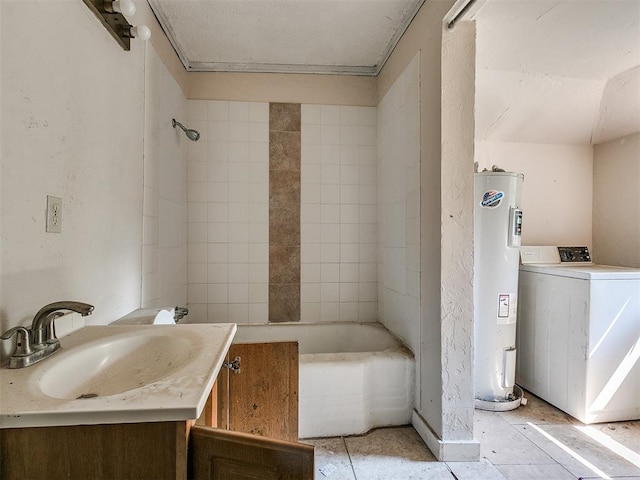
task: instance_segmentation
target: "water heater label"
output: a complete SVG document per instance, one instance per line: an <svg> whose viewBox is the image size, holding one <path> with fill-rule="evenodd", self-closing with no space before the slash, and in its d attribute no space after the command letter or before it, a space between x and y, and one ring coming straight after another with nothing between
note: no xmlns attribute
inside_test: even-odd
<svg viewBox="0 0 640 480"><path fill-rule="evenodd" d="M516 322L517 314L517 295L512 293L513 294L498 294L498 324L510 324Z"/></svg>
<svg viewBox="0 0 640 480"><path fill-rule="evenodd" d="M499 296L498 317L501 318L507 318L509 315L509 306L510 302L509 295L507 294L500 294Z"/></svg>
<svg viewBox="0 0 640 480"><path fill-rule="evenodd" d="M490 190L485 192L480 203L481 207L492 208L499 206L501 202L504 197L504 192L500 191Z"/></svg>

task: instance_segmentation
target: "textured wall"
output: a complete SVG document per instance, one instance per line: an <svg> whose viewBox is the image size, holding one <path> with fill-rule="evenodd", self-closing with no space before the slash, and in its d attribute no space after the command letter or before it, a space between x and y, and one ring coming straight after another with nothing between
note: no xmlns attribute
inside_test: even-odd
<svg viewBox="0 0 640 480"><path fill-rule="evenodd" d="M46 303L61 300L80 300L96 305L94 315L86 320L91 323L104 323L114 320L140 306L142 206L144 79L144 42L132 42L131 52L124 52L82 2L2 1L0 5L2 22L0 48L2 67L1 198L2 248L0 266L2 279L0 331L15 325L29 323L34 313ZM45 208L47 194L62 197L62 234L45 233Z"/></svg>
<svg viewBox="0 0 640 480"><path fill-rule="evenodd" d="M625 137L594 146L593 191L593 228L594 260L598 263L640 268L640 132Z"/></svg>
<svg viewBox="0 0 640 480"><path fill-rule="evenodd" d="M443 361L441 347L441 235L440 231L441 213L441 66L442 18L454 2L426 2L411 26L411 30L418 38L413 39L421 49L420 72L420 127L421 167L420 174L422 195L421 200L421 291L420 366L419 401L417 409L437 436L441 437L443 425L442 384Z"/></svg>
<svg viewBox="0 0 640 480"><path fill-rule="evenodd" d="M461 22L451 31L443 32L442 61L442 106L442 144L441 197L442 201L441 220L441 296L442 400L442 439L448 441L454 440L473 441L474 388L473 353L474 324L473 319L473 267L474 263L473 210L474 105L475 83L475 23Z"/></svg>

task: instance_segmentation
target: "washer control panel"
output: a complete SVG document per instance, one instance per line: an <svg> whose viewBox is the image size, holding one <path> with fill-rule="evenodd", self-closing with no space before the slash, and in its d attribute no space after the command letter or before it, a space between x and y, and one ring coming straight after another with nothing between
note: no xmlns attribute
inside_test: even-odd
<svg viewBox="0 0 640 480"><path fill-rule="evenodd" d="M573 246L567 247L557 247L560 258L561 263L590 263L592 262L588 248L589 247L583 246L579 247Z"/></svg>

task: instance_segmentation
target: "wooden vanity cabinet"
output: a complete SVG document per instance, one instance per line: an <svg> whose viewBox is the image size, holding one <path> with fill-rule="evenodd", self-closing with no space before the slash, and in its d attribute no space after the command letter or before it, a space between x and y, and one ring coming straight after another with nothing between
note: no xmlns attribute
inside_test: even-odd
<svg viewBox="0 0 640 480"><path fill-rule="evenodd" d="M297 343L232 345L228 358L241 357L241 374L222 369L200 419L193 421L0 429L0 477L4 480L49 478L122 480L126 479L181 480L185 478L203 480L246 480L253 479L312 480L314 476L314 447L297 443L298 398L298 356Z"/></svg>
<svg viewBox="0 0 640 480"><path fill-rule="evenodd" d="M189 478L225 480L263 479L302 480L314 478L314 447L298 443L298 342L278 342L255 344L233 344L229 350L226 363L231 364L235 358L240 358L240 369L238 373L226 368L221 369L204 412L191 431L189 450ZM219 428L203 428L202 423Z"/></svg>
<svg viewBox="0 0 640 480"><path fill-rule="evenodd" d="M313 446L267 438L249 434L199 426L193 426L190 437L188 479L204 480L314 480L314 450Z"/></svg>
<svg viewBox="0 0 640 480"><path fill-rule="evenodd" d="M75 479L185 479L187 469L187 448L188 422L181 421L149 423L16 428L0 430L0 476L3 480L24 479L56 479L60 478Z"/></svg>
<svg viewBox="0 0 640 480"><path fill-rule="evenodd" d="M0 477L4 480L64 479L121 480L183 480L187 478L202 480L246 480L251 479L312 480L314 472L314 450L312 446L197 425L192 422L160 422L148 423L4 429L0 431Z"/></svg>
<svg viewBox="0 0 640 480"><path fill-rule="evenodd" d="M254 344L232 344L227 355L227 363L231 363L235 358L240 358L240 369L238 373L224 367L219 374L217 381L217 427L233 431L248 433L270 438L292 442L298 442L298 411L299 355L297 342L275 342Z"/></svg>

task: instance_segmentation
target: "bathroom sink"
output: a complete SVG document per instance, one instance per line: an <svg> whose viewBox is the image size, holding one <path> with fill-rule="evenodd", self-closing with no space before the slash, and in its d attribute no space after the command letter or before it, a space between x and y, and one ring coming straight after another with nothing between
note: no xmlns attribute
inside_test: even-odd
<svg viewBox="0 0 640 480"><path fill-rule="evenodd" d="M45 366L39 387L43 393L51 397L63 399L87 399L118 394L148 385L167 377L168 374L182 366L188 360L192 342L185 336L172 337L168 335L145 336L132 334L126 336L111 338L75 349L66 355L51 359L51 363Z"/></svg>
<svg viewBox="0 0 640 480"><path fill-rule="evenodd" d="M0 375L0 428L12 428L195 420L200 416L236 331L236 324L145 325L121 325L87 326L60 339L61 349L48 358L29 367L14 369L2 368Z"/></svg>

